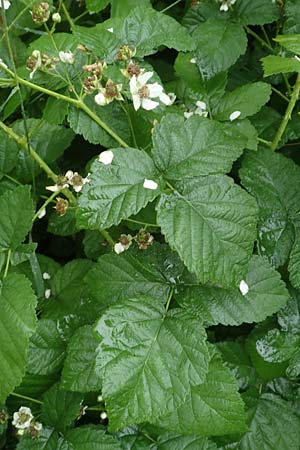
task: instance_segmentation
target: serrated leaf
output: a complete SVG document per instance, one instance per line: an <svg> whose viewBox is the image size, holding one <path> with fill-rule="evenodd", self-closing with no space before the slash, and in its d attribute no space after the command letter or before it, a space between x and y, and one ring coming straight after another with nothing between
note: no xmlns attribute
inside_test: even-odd
<svg viewBox="0 0 300 450"><path fill-rule="evenodd" d="M57 432L65 433L73 424L80 413L80 409L83 398L83 395L79 393L69 392L62 389L58 383L50 388L43 396L42 411L42 420L45 425L53 427Z"/></svg>
<svg viewBox="0 0 300 450"><path fill-rule="evenodd" d="M284 264L287 260L291 249L293 254L297 255L297 240L294 242L295 234L295 229L298 234L298 215L300 199L299 189L300 183L300 169L292 160L274 152L270 152L269 149L261 149L256 153L247 153L242 163L242 167L240 171L240 175L242 183L246 188L257 200L259 208L258 237L258 244L260 254L267 256L272 264L279 266ZM290 269L293 274L299 269L300 261L292 257ZM293 282L297 282L297 277L292 276Z"/></svg>
<svg viewBox="0 0 300 450"><path fill-rule="evenodd" d="M183 436L173 432L169 432L162 435L157 438L158 448L160 450L217 450L217 446L214 442L210 441L206 438L204 438L197 436Z"/></svg>
<svg viewBox="0 0 300 450"><path fill-rule="evenodd" d="M300 227L296 227L298 228L295 228L295 239L290 253L290 257L289 261L288 268L290 279L291 284L296 288L299 289L300 287Z"/></svg>
<svg viewBox="0 0 300 450"><path fill-rule="evenodd" d="M62 335L56 322L48 319L39 320L37 329L35 333L31 338L29 348L27 362L27 372L32 374L47 375L59 372L62 366L65 354L66 343Z"/></svg>
<svg viewBox="0 0 300 450"><path fill-rule="evenodd" d="M9 173L15 166L17 164L19 148L16 142L9 138L7 134L1 129L0 132L0 178L2 173Z"/></svg>
<svg viewBox="0 0 300 450"><path fill-rule="evenodd" d="M300 428L299 418L294 413L289 403L283 400L278 396L270 394L263 394L258 401L252 402L248 413L250 420L249 426L250 430L246 433L239 443L238 450L243 450L256 449L260 448L266 450L299 450ZM284 422L285 426L281 426Z"/></svg>
<svg viewBox="0 0 300 450"><path fill-rule="evenodd" d="M294 58L284 58L279 56L273 55L268 56L262 59L264 71L264 76L266 77L272 75L281 73L300 72L300 62Z"/></svg>
<svg viewBox="0 0 300 450"><path fill-rule="evenodd" d="M104 430L96 426L90 425L77 428L68 432L66 436L66 440L71 443L72 449L77 450L121 450L120 444L113 436L106 434Z"/></svg>
<svg viewBox="0 0 300 450"><path fill-rule="evenodd" d="M96 349L99 343L99 339L92 326L88 325L79 328L74 334L67 345L67 354L62 373L61 384L64 389L72 391L81 392L99 391L102 384L101 379L96 372L95 368L96 362Z"/></svg>
<svg viewBox="0 0 300 450"><path fill-rule="evenodd" d="M192 316L186 315L178 310L173 310L167 313L163 305L154 298L147 297L128 300L110 308L99 321L96 328L102 340L98 348L97 368L103 376L103 396L106 402L111 431L133 424L146 421L153 422L160 415L171 411L182 403L190 390L190 386L203 382L208 369L209 355L205 340L205 331Z"/></svg>
<svg viewBox="0 0 300 450"><path fill-rule="evenodd" d="M158 213L157 219L167 240L172 248L175 248L190 271L195 273L202 284L208 281L219 283L224 286L238 285L245 275L256 235L256 218L257 212L256 205L252 198L228 177L223 175L200 177L195 180L187 180L183 183L179 184L176 191L169 195L163 194L157 207Z"/></svg>
<svg viewBox="0 0 300 450"><path fill-rule="evenodd" d="M23 242L32 225L32 220L34 212L33 207L33 203L31 198L29 186L20 186L11 191L6 191L0 198L0 249L9 249L14 250Z"/></svg>
<svg viewBox="0 0 300 450"><path fill-rule="evenodd" d="M256 114L269 99L271 94L271 86L262 82L257 82L255 83L247 84L237 88L234 90L226 94L219 102L213 114L217 120L230 120L230 116L233 112L237 111L241 112L239 119L243 119L249 116Z"/></svg>
<svg viewBox="0 0 300 450"><path fill-rule="evenodd" d="M151 0L122 0L122 3L118 0L111 0L112 5L111 8L111 17L126 18L134 8L138 6L143 5L143 7L151 7Z"/></svg>
<svg viewBox="0 0 300 450"><path fill-rule="evenodd" d="M94 229L107 228L118 223L136 213L156 198L160 191L159 186L153 190L142 187L146 178L155 181L159 184L159 175L151 159L145 152L132 148L118 148L113 150L113 159L111 164L106 165L97 160L92 163L91 167L90 182L84 187L78 203L77 216L77 223L80 228Z"/></svg>
<svg viewBox="0 0 300 450"><path fill-rule="evenodd" d="M274 38L274 40L280 44L283 47L289 51L298 54L300 54L300 34L294 34L290 35L279 35Z"/></svg>
<svg viewBox="0 0 300 450"><path fill-rule="evenodd" d="M112 147L116 145L116 141L99 125L82 110L72 105L68 109L68 119L70 126L76 134L80 134L89 142L93 144L100 144L105 147ZM126 142L131 143L131 138L130 131L126 114L117 102L113 102L103 107L96 104L93 97L90 96L85 99L86 104L92 112L96 115L105 123Z"/></svg>
<svg viewBox="0 0 300 450"><path fill-rule="evenodd" d="M193 386L190 393L186 398L185 402L168 415L160 418L156 423L161 427L179 432L185 435L193 434L203 436L213 436L236 433L240 433L246 429L245 420L244 405L238 391L238 387L236 382L229 369L222 364L220 357L216 355L211 360L208 373L205 382L197 386Z"/></svg>
<svg viewBox="0 0 300 450"><path fill-rule="evenodd" d="M170 289L179 279L185 269L183 265L175 252L171 252L169 248L156 243L145 252L141 253L141 250L123 252L121 255L111 254L104 255L100 257L97 264L89 271L84 280L87 284L94 300L105 307L114 303L118 303L122 301L140 294L154 296L164 302Z"/></svg>
<svg viewBox="0 0 300 450"><path fill-rule="evenodd" d="M17 274L10 274L1 282L0 295L0 307L1 311L0 322L0 337L1 341L0 358L0 365L2 377L0 388L0 402L4 402L6 398L21 381L25 371L26 359L30 337L34 332L36 325L36 317L35 313L36 299L31 288L30 283L23 275Z"/></svg>
<svg viewBox="0 0 300 450"><path fill-rule="evenodd" d="M226 70L234 64L241 55L245 53L247 44L247 39L242 26L237 23L232 23L218 20L209 20L204 23L201 23L195 30L192 36L195 41L196 45L195 55L200 72L204 78L211 78L218 73Z"/></svg>
<svg viewBox="0 0 300 450"><path fill-rule="evenodd" d="M286 34L293 34L300 33L300 15L299 4L298 0L287 0L284 5L284 11L286 20L285 20L283 28L283 32Z"/></svg>
<svg viewBox="0 0 300 450"><path fill-rule="evenodd" d="M183 179L209 175L217 173L225 173L230 171L233 163L241 154L246 145L245 139L236 130L232 130L230 125L226 124L221 124L212 120L194 116L186 120L184 118L174 114L169 114L154 128L153 137L154 148L152 152L153 158L156 165L166 178L173 180L179 180Z"/></svg>
<svg viewBox="0 0 300 450"><path fill-rule="evenodd" d="M179 291L178 300L182 306L191 312L195 313L206 326L221 324L235 326L245 323L260 322L277 311L284 306L289 298L289 294L282 281L278 272L271 268L266 260L257 256L253 256L250 261L248 271L245 280L249 288L249 292L244 297L241 293L238 288L225 289L215 286L204 286L198 285L182 287Z"/></svg>
<svg viewBox="0 0 300 450"><path fill-rule="evenodd" d="M174 48L179 51L189 51L194 48L194 43L187 30L183 27L174 19L151 8L140 5L132 10L126 18L115 18L95 26L94 28L74 27L75 34L82 44L92 51L99 57L104 59L109 62L113 61L120 46L126 44L135 47L137 52L136 56L140 58L155 53L160 46L165 46L169 48ZM111 26L114 30L114 33L106 32ZM99 32L104 39L99 40Z"/></svg>

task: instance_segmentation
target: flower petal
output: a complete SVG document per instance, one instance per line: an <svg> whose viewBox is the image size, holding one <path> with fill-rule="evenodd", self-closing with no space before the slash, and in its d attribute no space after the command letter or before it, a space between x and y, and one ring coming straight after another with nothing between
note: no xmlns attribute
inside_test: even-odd
<svg viewBox="0 0 300 450"><path fill-rule="evenodd" d="M153 72L152 71L150 72L146 72L142 74L139 75L137 79L138 81L141 85L145 85L149 79L153 76Z"/></svg>
<svg viewBox="0 0 300 450"><path fill-rule="evenodd" d="M141 101L141 105L143 109L148 110L152 110L159 106L159 102L153 101L149 99L142 99Z"/></svg>

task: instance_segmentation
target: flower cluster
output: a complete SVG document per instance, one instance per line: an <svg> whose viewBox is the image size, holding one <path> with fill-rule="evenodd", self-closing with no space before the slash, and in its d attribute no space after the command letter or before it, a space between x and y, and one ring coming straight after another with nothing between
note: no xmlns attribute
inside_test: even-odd
<svg viewBox="0 0 300 450"><path fill-rule="evenodd" d="M123 98L121 94L122 88L122 84L118 84L109 79L106 83L106 87L99 87L98 92L98 93L95 97L95 101L98 105L102 106L106 105L110 103L114 100L123 100Z"/></svg>
<svg viewBox="0 0 300 450"><path fill-rule="evenodd" d="M41 70L51 70L55 68L55 63L59 60L56 58L52 58L48 55L46 53L42 53L38 50L34 50L31 55L31 56L28 57L26 64L27 69L31 71L29 76L31 80L32 79L36 71L40 69Z"/></svg>
<svg viewBox="0 0 300 450"><path fill-rule="evenodd" d="M208 115L207 106L205 102L201 101L197 101L196 104L196 109L192 111L188 111L184 112L184 117L188 119L190 117L194 115L198 115L203 117L207 117Z"/></svg>
<svg viewBox="0 0 300 450"><path fill-rule="evenodd" d="M84 178L76 172L74 172L70 170L68 170L63 176L59 176L57 179L57 183L56 184L51 186L47 186L46 189L52 192L58 192L62 190L71 186L77 193L81 191L84 184L88 183L90 181L89 180L88 176Z"/></svg>
<svg viewBox="0 0 300 450"><path fill-rule="evenodd" d="M230 7L236 3L236 0L218 0L219 2L220 3L221 3L220 7L220 11L222 11L227 12L230 8Z"/></svg>
<svg viewBox="0 0 300 450"><path fill-rule="evenodd" d="M147 83L153 75L153 72L145 72L141 71L141 72L138 76L134 74L130 80L130 92L132 96L133 104L135 110L137 110L141 107L147 110L152 110L156 108L160 103L151 99L159 99L163 103L168 106L174 102L175 98L174 94L168 95L163 91L163 87L157 82L149 84Z"/></svg>
<svg viewBox="0 0 300 450"><path fill-rule="evenodd" d="M46 2L41 2L41 3L34 5L34 6L31 12L32 20L36 23L42 24L43 23L47 22L50 16L50 5Z"/></svg>
<svg viewBox="0 0 300 450"><path fill-rule="evenodd" d="M84 80L83 85L84 91L87 93L91 93L97 89L101 88L102 87L100 83L101 79L102 79L103 71L107 68L107 64L104 62L100 61L96 61L95 63L83 66L82 69L87 72L88 72L88 77Z"/></svg>
<svg viewBox="0 0 300 450"><path fill-rule="evenodd" d="M22 406L19 410L13 414L13 419L12 424L18 430L17 433L18 435L22 435L26 433L31 435L31 437L35 438L39 436L42 429L42 424L34 420L34 416L33 416L30 408Z"/></svg>
<svg viewBox="0 0 300 450"><path fill-rule="evenodd" d="M133 237L129 234L128 235L122 234L121 235L118 242L114 245L114 249L115 253L119 254L129 249L133 242L136 242L140 250L147 250L147 248L153 244L154 240L154 238L150 233L143 229L141 229L137 234L137 235Z"/></svg>

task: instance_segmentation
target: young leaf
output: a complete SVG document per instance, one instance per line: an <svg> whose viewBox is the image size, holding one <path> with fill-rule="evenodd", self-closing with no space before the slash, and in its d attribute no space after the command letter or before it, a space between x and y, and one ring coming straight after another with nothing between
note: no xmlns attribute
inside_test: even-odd
<svg viewBox="0 0 300 450"><path fill-rule="evenodd" d="M145 252L129 250L120 255L112 254L103 255L85 277L85 280L93 297L97 302L105 307L122 301L140 294L154 296L164 302L170 289L179 278L185 269L183 265L175 252L171 252L168 247L155 244Z"/></svg>
<svg viewBox="0 0 300 450"><path fill-rule="evenodd" d="M98 160L94 161L91 167L90 181L84 188L79 200L77 215L77 223L80 228L94 229L107 228L120 222L141 210L149 202L155 199L160 191L158 184L159 182L159 176L151 159L145 152L132 148L118 148L112 150L113 154L113 158L111 164L105 164ZM151 180L157 182L157 188L153 189L148 189L143 186L145 179Z"/></svg>
<svg viewBox="0 0 300 450"><path fill-rule="evenodd" d="M255 114L261 109L264 104L268 102L271 94L271 86L262 82L257 82L255 83L247 84L237 88L234 90L226 94L219 102L213 113L214 117L218 120L230 120L230 117L233 112L237 111L241 112L239 119L243 119L247 117Z"/></svg>
<svg viewBox="0 0 300 450"><path fill-rule="evenodd" d="M31 198L29 186L20 186L11 191L6 191L0 198L0 210L2 213L0 216L0 248L8 250L9 249L14 250L23 242L32 225L32 220L34 212L33 207L33 203Z"/></svg>
<svg viewBox="0 0 300 450"><path fill-rule="evenodd" d="M238 288L225 289L217 286L204 286L198 285L183 287L179 290L178 301L189 311L195 313L207 326L221 324L225 325L240 325L244 323L259 322L264 320L268 316L272 315L285 305L289 297L289 293L281 279L279 273L270 267L267 261L262 258L257 256L253 256L250 261L248 271L245 280L249 289L248 293L244 297L241 293Z"/></svg>
<svg viewBox="0 0 300 450"><path fill-rule="evenodd" d="M106 402L111 431L133 424L146 421L153 422L160 415L168 413L183 403L192 386L196 385L204 381L208 369L209 357L204 330L194 318L175 309L167 313L163 305L157 299L149 297L139 297L111 307L102 317L99 321L96 328L102 340L98 348L97 367L103 377L103 396Z"/></svg>
<svg viewBox="0 0 300 450"><path fill-rule="evenodd" d="M64 364L62 375L61 384L64 389L72 391L81 392L99 391L101 387L101 379L96 372L95 368L96 360L96 349L99 343L99 339L92 326L86 325L78 329L69 341L67 349L67 355Z"/></svg>
<svg viewBox="0 0 300 450"><path fill-rule="evenodd" d="M300 72L300 62L294 58L284 58L280 56L273 55L269 55L266 57L262 58L262 60L264 71L264 76L266 77L272 75L283 73Z"/></svg>
<svg viewBox="0 0 300 450"><path fill-rule="evenodd" d="M274 38L274 40L280 44L283 47L289 51L295 53L299 55L300 53L300 34L294 34L292 35L279 35Z"/></svg>
<svg viewBox="0 0 300 450"><path fill-rule="evenodd" d="M233 163L241 154L246 145L244 136L233 130L229 124L221 124L215 121L195 116L185 120L184 118L174 114L169 114L154 128L153 137L154 148L152 152L154 161L156 165L166 178L173 180L179 180L183 179L209 175L217 173L225 173L230 171Z"/></svg>
<svg viewBox="0 0 300 450"><path fill-rule="evenodd" d="M4 402L6 398L21 381L25 371L26 359L29 343L29 339L35 330L36 324L36 317L35 313L36 299L31 288L30 283L23 275L17 274L10 274L1 282L0 293L0 308L1 312L0 321L0 338L1 342L0 357L0 365L2 378L0 385L0 402Z"/></svg>
<svg viewBox="0 0 300 450"><path fill-rule="evenodd" d="M178 183L177 189L170 195L163 194L157 207L158 213L157 219L167 240L171 247L175 248L190 271L195 273L202 284L210 281L226 286L238 285L245 276L256 236L256 225L257 207L252 198L228 177L223 175L211 176L195 179L185 180L183 184Z"/></svg>
<svg viewBox="0 0 300 450"><path fill-rule="evenodd" d="M65 354L66 343L60 331L56 322L48 319L41 319L38 323L38 327L35 333L31 338L29 348L27 362L27 372L40 375L48 375L59 372L62 366Z"/></svg>
<svg viewBox="0 0 300 450"><path fill-rule="evenodd" d="M211 78L218 73L226 70L234 64L241 55L245 53L247 44L247 38L242 26L237 23L232 23L224 21L208 20L205 22L200 24L194 31L192 36L196 44L195 55L200 72L204 78Z"/></svg>
<svg viewBox="0 0 300 450"><path fill-rule="evenodd" d="M206 436L213 436L236 433L240 433L246 430L245 421L244 405L238 391L238 387L236 382L229 369L224 366L219 356L215 355L211 360L208 373L205 382L196 386L192 386L191 391L186 398L184 403L179 406L171 413L162 417L157 421L157 425L167 429L182 433L184 435L192 434Z"/></svg>
<svg viewBox="0 0 300 450"><path fill-rule="evenodd" d="M83 398L82 394L72 392L68 392L62 389L58 383L50 388L43 396L42 413L42 420L45 425L53 427L57 432L65 433L73 424L80 413L80 409Z"/></svg>

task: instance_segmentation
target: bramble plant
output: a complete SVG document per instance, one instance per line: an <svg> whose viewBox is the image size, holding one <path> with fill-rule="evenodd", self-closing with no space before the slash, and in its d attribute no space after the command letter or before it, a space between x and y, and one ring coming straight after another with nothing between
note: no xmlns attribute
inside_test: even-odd
<svg viewBox="0 0 300 450"><path fill-rule="evenodd" d="M62 0L43 2L28 0L0 0L1 29L0 46L0 341L0 449L29 450L300 450L300 173L299 160L300 118L300 0Z"/></svg>

